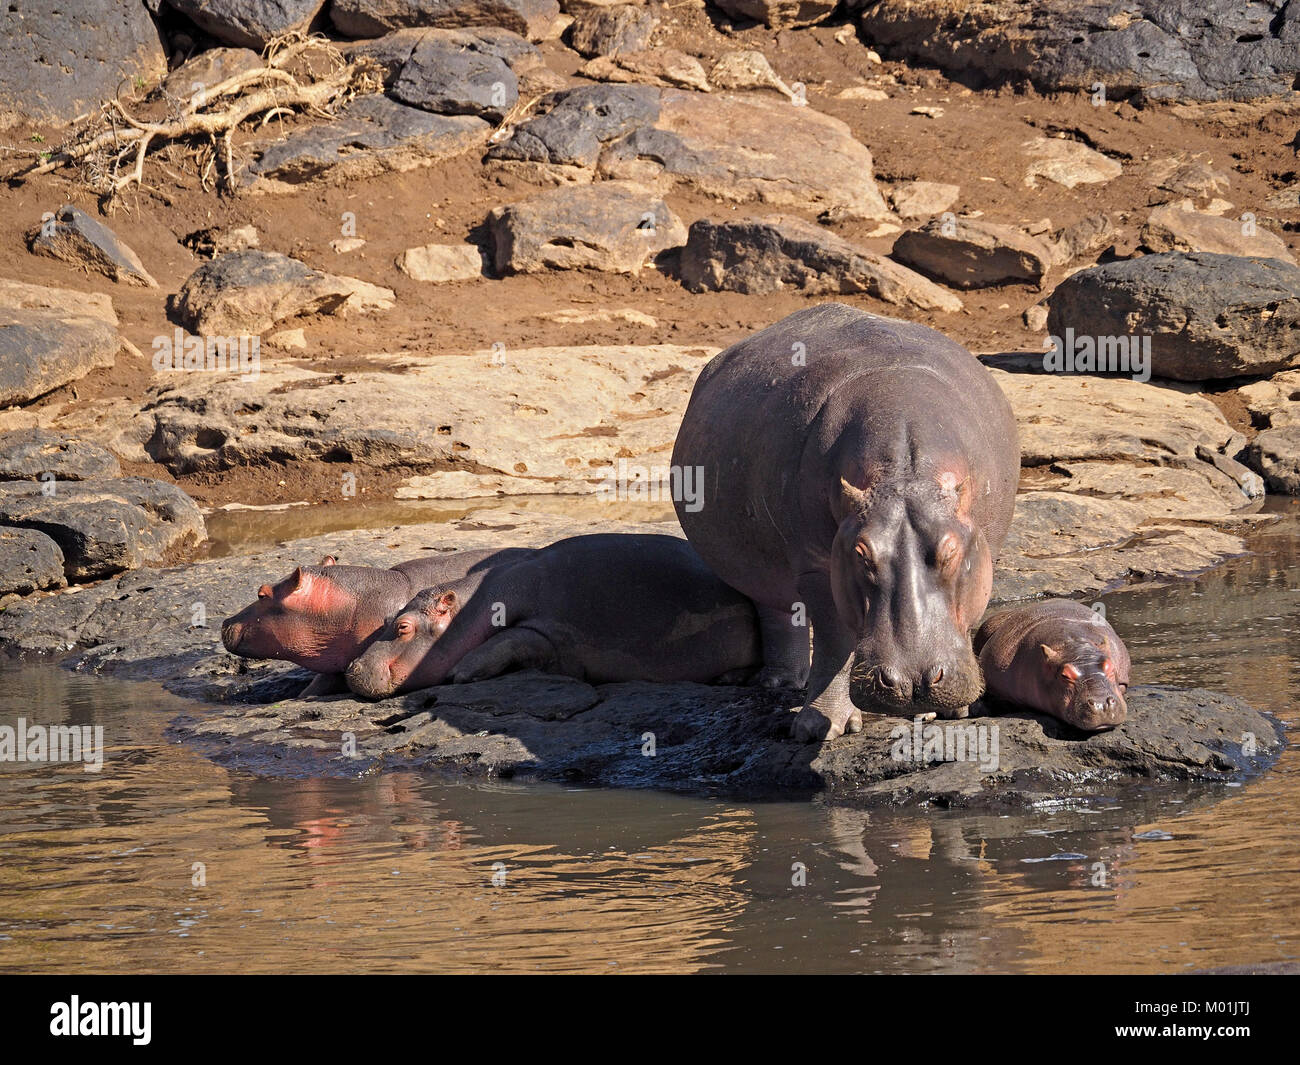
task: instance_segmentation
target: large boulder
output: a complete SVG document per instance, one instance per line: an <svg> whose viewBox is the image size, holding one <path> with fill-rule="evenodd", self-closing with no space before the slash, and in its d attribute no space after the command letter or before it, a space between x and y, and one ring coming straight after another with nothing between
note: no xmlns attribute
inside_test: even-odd
<svg viewBox="0 0 1300 1065"><path fill-rule="evenodd" d="M109 297L0 279L0 407L27 402L81 377L97 368L112 366L121 343L116 318Z"/></svg>
<svg viewBox="0 0 1300 1065"><path fill-rule="evenodd" d="M1053 263L1053 251L1046 242L1011 226L948 215L934 218L919 228L905 232L898 237L892 251L893 257L925 274L966 290L1010 283L1019 283L1040 286Z"/></svg>
<svg viewBox="0 0 1300 1065"><path fill-rule="evenodd" d="M687 230L681 221L654 192L631 183L611 181L582 186L561 186L522 202L495 209L487 218L495 249L494 258L497 273L531 273L554 269L582 268L636 274L661 251L685 244Z"/></svg>
<svg viewBox="0 0 1300 1065"><path fill-rule="evenodd" d="M195 503L177 487L154 480L134 477L107 480L42 483L22 481L0 482L0 525L36 530L53 540L62 551L65 575L71 580L97 579L129 569L176 560L206 538L204 522Z"/></svg>
<svg viewBox="0 0 1300 1065"><path fill-rule="evenodd" d="M225 253L198 267L172 299L172 308L181 324L195 334L227 337L262 334L278 321L306 314L339 314L350 310L383 309L392 305L393 293L353 278L318 271L293 258L281 254L250 249Z"/></svg>
<svg viewBox="0 0 1300 1065"><path fill-rule="evenodd" d="M542 40L559 14L559 4L554 0L331 0L330 19L339 32L352 37L381 37L391 31L411 27L433 27L456 28L475 26L501 27L533 40Z"/></svg>
<svg viewBox="0 0 1300 1065"><path fill-rule="evenodd" d="M110 228L73 205L64 205L28 233L28 246L32 252L62 260L86 270L94 270L114 280L145 287L157 287L157 283L147 271L136 253L118 237Z"/></svg>
<svg viewBox="0 0 1300 1065"><path fill-rule="evenodd" d="M874 180L872 155L842 121L776 97L729 93L708 94L635 85L595 85L554 93L539 102L537 115L517 125L509 139L491 149L488 157L549 180L590 180L594 177L625 179L668 189L680 185L730 202L756 201L817 211L836 207L843 214L876 219L891 217Z"/></svg>
<svg viewBox="0 0 1300 1065"><path fill-rule="evenodd" d="M275 38L291 32L305 32L324 8L326 0L167 0L168 4L187 16L218 39L228 44L262 50Z"/></svg>
<svg viewBox="0 0 1300 1065"><path fill-rule="evenodd" d="M0 130L20 119L38 122L63 123L95 109L114 96L123 82L138 79L150 83L166 73L167 63L161 40L146 5L138 0L17 0L0 7L0 114Z"/></svg>
<svg viewBox="0 0 1300 1065"><path fill-rule="evenodd" d="M1237 394L1250 414L1253 422L1258 427L1275 429L1300 424L1300 370L1280 372L1270 378L1254 382L1237 390Z"/></svg>
<svg viewBox="0 0 1300 1065"><path fill-rule="evenodd" d="M959 298L916 273L867 250L858 248L826 229L796 217L774 216L717 222L704 218L693 223L681 256L680 271L682 281L691 291L726 290L752 294L767 294L791 287L813 294L867 293L887 302L929 310L958 311L963 306Z"/></svg>
<svg viewBox="0 0 1300 1065"><path fill-rule="evenodd" d="M1249 445L1247 462L1263 476L1270 490L1290 495L1300 495L1300 424L1292 424L1260 432Z"/></svg>
<svg viewBox="0 0 1300 1065"><path fill-rule="evenodd" d="M1063 337L1067 328L1079 337L1150 337L1153 375L1187 381L1268 374L1300 364L1300 267L1274 259L1216 254L1170 252L1104 264L1077 272L1060 284L1050 296L1048 328L1052 336Z"/></svg>
<svg viewBox="0 0 1300 1065"><path fill-rule="evenodd" d="M441 115L405 105L379 94L356 98L341 108L335 118L253 146L259 154L243 174L251 192L287 192L308 181L319 179L344 181L368 178L387 171L407 171L458 154L485 140L491 128L484 119L470 115Z"/></svg>
<svg viewBox="0 0 1300 1065"><path fill-rule="evenodd" d="M1289 92L1300 67L1300 13L1284 0L1263 0L1245 5L1234 0L1091 0L1086 4L1057 0L1028 4L1005 0L971 0L957 5L949 0L850 0L850 7L861 9L860 24L868 39L886 50L890 58L920 60L966 76L976 74L994 82L1008 79L1030 81L1043 91L1077 90L1091 93L1094 83L1101 82L1112 99L1137 92L1153 99L1238 100Z"/></svg>

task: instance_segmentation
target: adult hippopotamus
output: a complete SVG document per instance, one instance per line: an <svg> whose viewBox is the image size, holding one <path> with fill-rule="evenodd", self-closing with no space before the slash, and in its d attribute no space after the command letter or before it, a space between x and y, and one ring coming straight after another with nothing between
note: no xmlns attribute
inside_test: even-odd
<svg viewBox="0 0 1300 1065"><path fill-rule="evenodd" d="M480 680L521 668L537 668L597 683L638 680L656 682L738 682L759 667L760 648L755 610L750 601L717 578L683 539L663 535L595 534L564 539L537 551L533 558L494 570L475 588L464 581L423 591L346 670L347 683L355 693L376 698L442 683Z"/></svg>
<svg viewBox="0 0 1300 1065"><path fill-rule="evenodd" d="M389 569L338 565L333 556L325 556L320 566L301 567L275 585L262 585L255 601L222 623L222 640L228 651L246 658L286 660L323 675L309 683L302 695L323 694L343 688L341 673L393 615L422 588L485 575L495 566L515 562L531 556L530 549L510 549L460 551L404 562Z"/></svg>
<svg viewBox="0 0 1300 1065"><path fill-rule="evenodd" d="M758 608L765 661L760 681L773 687L807 685L806 702L793 723L796 738L814 740L861 729L860 708L962 716L983 688L969 637L990 596L994 560L1011 523L1020 453L1011 407L987 370L965 348L932 329L831 303L799 311L717 355L699 375L676 442L672 463L677 470L697 469L702 490L689 502L676 501L678 516L690 541L724 581L753 599Z"/></svg>
<svg viewBox="0 0 1300 1065"><path fill-rule="evenodd" d="M1085 732L1114 728L1127 718L1125 695L1130 676L1130 656L1123 642L1102 615L1076 602L1062 599L1052 599L1019 606L994 614L982 623L973 641L988 691L1000 699L1049 714Z"/></svg>

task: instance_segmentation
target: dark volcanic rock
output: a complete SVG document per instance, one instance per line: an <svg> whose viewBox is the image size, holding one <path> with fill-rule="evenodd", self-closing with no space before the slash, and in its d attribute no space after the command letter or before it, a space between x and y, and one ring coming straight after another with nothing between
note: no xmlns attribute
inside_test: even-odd
<svg viewBox="0 0 1300 1065"><path fill-rule="evenodd" d="M57 480L87 480L119 477L121 473L119 462L110 452L95 444L68 438L37 428L0 433L0 480L36 480L52 475Z"/></svg>
<svg viewBox="0 0 1300 1065"><path fill-rule="evenodd" d="M393 84L392 94L405 103L436 113L452 115L476 115L494 121L501 121L518 100L518 81L510 66L500 57L488 51L481 51L468 42L430 38L417 44Z"/></svg>
<svg viewBox="0 0 1300 1065"><path fill-rule="evenodd" d="M570 45L583 56L590 57L628 52L640 52L648 47L650 39L660 20L657 15L643 7L629 4L584 10L577 13L569 36Z"/></svg>
<svg viewBox="0 0 1300 1065"><path fill-rule="evenodd" d="M89 482L73 481L57 483L0 482L0 524L39 531L57 543L63 553L65 575L72 580L92 579L172 559L205 539L205 526L196 504L175 485L137 477Z"/></svg>
<svg viewBox="0 0 1300 1065"><path fill-rule="evenodd" d="M241 694L259 700L174 724L174 734L198 742L219 758L318 751L323 767L349 773L376 761L491 777L530 777L599 786L638 787L757 796L825 792L837 802L870 805L933 803L945 806L1012 804L1113 791L1117 784L1174 780L1233 781L1255 774L1276 759L1284 745L1279 727L1240 701L1206 691L1136 685L1128 691L1129 719L1114 731L1084 737L1051 718L1026 712L917 726L904 719L866 714L862 732L818 747L794 742L787 737L795 694L740 687L630 683L593 686L574 679L522 672L468 685L448 685L373 704L345 697L309 701L281 698L268 707L260 699L281 694L274 686ZM357 758L343 755L343 733L356 736ZM925 743L937 757L925 760Z"/></svg>
<svg viewBox="0 0 1300 1065"><path fill-rule="evenodd" d="M341 108L334 119L268 142L246 172L254 190L293 186L327 176L338 181L371 177L390 170L405 171L459 153L485 136L491 127L483 120L469 115L438 115L404 105L382 95L360 96Z"/></svg>
<svg viewBox="0 0 1300 1065"><path fill-rule="evenodd" d="M28 233L28 246L32 252L63 260L87 270L95 270L114 280L146 287L157 287L157 283L143 266L137 254L108 227L73 205L64 205Z"/></svg>
<svg viewBox="0 0 1300 1065"><path fill-rule="evenodd" d="M1300 425L1293 425L1261 431L1251 443L1247 452L1247 462L1263 476L1270 490L1291 495L1300 495Z"/></svg>
<svg viewBox="0 0 1300 1065"><path fill-rule="evenodd" d="M60 587L65 584L63 555L56 542L37 530L7 527L0 527L0 602L9 594L26 595L34 591Z"/></svg>
<svg viewBox="0 0 1300 1065"><path fill-rule="evenodd" d="M341 33L354 37L381 37L390 31L410 27L433 27L456 28L472 26L492 26L504 28L533 40L541 40L559 14L558 0L332 0L330 14L332 22Z"/></svg>
<svg viewBox="0 0 1300 1065"><path fill-rule="evenodd" d="M325 6L325 0L167 0L168 4L180 11L217 38L230 44L262 50L274 38L289 32L306 30Z"/></svg>
<svg viewBox="0 0 1300 1065"><path fill-rule="evenodd" d="M860 24L869 41L888 50L890 59L919 59L958 74L996 81L1008 78L1031 81L1043 91L1090 90L1100 80L1111 99L1136 92L1155 99L1245 99L1288 92L1300 67L1300 12L1286 0L1259 0L1248 5L1231 0L1057 0L1030 4L1006 0L978 0L957 5L948 0L850 0L850 7L861 9Z"/></svg>
<svg viewBox="0 0 1300 1065"><path fill-rule="evenodd" d="M692 223L681 259L680 272L683 283L690 291L727 290L753 294L772 293L791 286L808 292L843 294L865 292L892 303L913 305L922 309L960 310L962 305L957 297L907 268L851 244L826 229L796 217L776 216L717 222L703 218Z"/></svg>
<svg viewBox="0 0 1300 1065"><path fill-rule="evenodd" d="M528 273L554 269L585 268L635 274L659 252L684 244L687 233L682 221L651 191L625 182L600 182L594 185L564 186L540 194L528 200L493 210L487 221L495 246L495 269L500 273Z"/></svg>
<svg viewBox="0 0 1300 1065"><path fill-rule="evenodd" d="M97 368L112 366L121 343L111 302L106 296L0 280L0 407L27 402L79 378Z"/></svg>
<svg viewBox="0 0 1300 1065"><path fill-rule="evenodd" d="M659 91L653 87L628 85L592 85L552 94L538 103L539 114L517 127L509 139L491 149L489 158L540 163L593 167L598 160L603 143L655 121L659 114Z"/></svg>
<svg viewBox="0 0 1300 1065"><path fill-rule="evenodd" d="M1269 374L1300 364L1300 268L1274 259L1216 254L1169 252L1109 263L1077 272L1060 284L1049 298L1048 333L1061 338L1069 327L1079 336L1151 336L1152 375L1186 381Z"/></svg>
<svg viewBox="0 0 1300 1065"><path fill-rule="evenodd" d="M104 100L113 97L124 80L140 78L149 83L166 72L167 62L157 30L144 4L134 0L10 0L0 7L0 128L6 126L5 115L16 115L26 120L62 123L99 107Z"/></svg>

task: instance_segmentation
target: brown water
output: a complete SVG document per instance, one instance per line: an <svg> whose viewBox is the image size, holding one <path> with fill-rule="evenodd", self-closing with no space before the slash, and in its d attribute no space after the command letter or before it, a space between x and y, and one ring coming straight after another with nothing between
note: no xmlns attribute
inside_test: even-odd
<svg viewBox="0 0 1300 1065"><path fill-rule="evenodd" d="M814 802L752 804L523 784L451 783L407 772L339 779L266 778L215 765L164 738L165 725L182 704L154 687L79 675L41 664L0 664L0 722L103 724L108 751L103 771L0 762L0 972L500 971L1163 972L1300 958L1300 756L1292 745L1276 768L1244 787L1157 788L1125 802L1091 800L1009 815L932 811L851 812ZM1109 618L1129 644L1138 679L1224 689L1297 723L1297 630L1300 626L1300 521L1293 517L1257 537L1258 552L1195 582L1170 588L1129 590L1105 597ZM806 886L794 885L796 862L806 867Z"/></svg>

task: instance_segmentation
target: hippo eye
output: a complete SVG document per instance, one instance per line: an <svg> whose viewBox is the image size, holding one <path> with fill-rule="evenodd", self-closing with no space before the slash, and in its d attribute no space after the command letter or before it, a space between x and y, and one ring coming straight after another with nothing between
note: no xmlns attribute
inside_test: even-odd
<svg viewBox="0 0 1300 1065"><path fill-rule="evenodd" d="M875 562L875 556L870 544L866 540L858 539L854 545L854 552L866 566L871 567Z"/></svg>
<svg viewBox="0 0 1300 1065"><path fill-rule="evenodd" d="M399 636L408 636L412 634L413 630L413 624L407 619L401 619L396 624L396 631Z"/></svg>
<svg viewBox="0 0 1300 1065"><path fill-rule="evenodd" d="M1061 668L1061 674L1068 682L1073 683L1079 679L1081 675L1080 671L1071 663L1065 663Z"/></svg>

